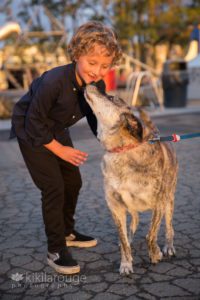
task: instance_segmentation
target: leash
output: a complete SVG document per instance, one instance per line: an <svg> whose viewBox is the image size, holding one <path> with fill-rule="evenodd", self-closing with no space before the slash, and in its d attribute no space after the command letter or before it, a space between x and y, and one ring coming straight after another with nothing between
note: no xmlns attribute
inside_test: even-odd
<svg viewBox="0 0 200 300"><path fill-rule="evenodd" d="M179 142L181 140L189 139L197 137L200 137L200 133L192 133L190 134L185 134L181 135L173 134L169 136L162 137L158 136L148 140L149 143L152 144L156 142L166 142L164 141Z"/></svg>
<svg viewBox="0 0 200 300"><path fill-rule="evenodd" d="M169 136L165 136L163 137L157 136L153 138L146 141L144 141L150 143L148 144L153 144L156 142L163 142L167 141L174 142L179 142L180 140L189 139L197 137L200 137L200 133L193 133L189 134L185 134L181 135L173 134ZM132 144L121 146L116 147L108 150L107 148L107 151L111 153L119 153L123 152L136 148L142 144L144 144L142 143L140 144L135 144L137 145Z"/></svg>

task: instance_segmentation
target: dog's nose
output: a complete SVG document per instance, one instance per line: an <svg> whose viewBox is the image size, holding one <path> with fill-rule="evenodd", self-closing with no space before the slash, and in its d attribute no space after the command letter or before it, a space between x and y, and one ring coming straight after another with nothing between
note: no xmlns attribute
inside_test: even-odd
<svg viewBox="0 0 200 300"><path fill-rule="evenodd" d="M96 82L94 81L93 81L89 84L95 86L96 86Z"/></svg>

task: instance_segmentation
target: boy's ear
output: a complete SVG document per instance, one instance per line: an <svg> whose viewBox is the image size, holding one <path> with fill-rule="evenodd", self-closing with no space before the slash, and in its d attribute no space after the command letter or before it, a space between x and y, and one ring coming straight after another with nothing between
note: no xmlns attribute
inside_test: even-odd
<svg viewBox="0 0 200 300"><path fill-rule="evenodd" d="M137 140L141 142L142 141L143 133L143 128L141 123L138 118L133 115L134 114L128 113L123 113L120 117L123 123L125 128L127 129L131 136L132 136L137 139Z"/></svg>

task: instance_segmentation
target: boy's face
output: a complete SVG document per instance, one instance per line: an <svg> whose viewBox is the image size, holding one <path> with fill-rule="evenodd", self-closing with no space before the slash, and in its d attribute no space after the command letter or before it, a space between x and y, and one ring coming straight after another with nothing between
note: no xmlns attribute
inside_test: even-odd
<svg viewBox="0 0 200 300"><path fill-rule="evenodd" d="M107 51L105 47L97 44L95 44L93 49L86 54L79 57L76 62L76 74L77 80L80 85L82 85L82 81L83 81L87 84L92 82L96 82L104 78L112 66L113 56L114 55L110 56L107 55Z"/></svg>

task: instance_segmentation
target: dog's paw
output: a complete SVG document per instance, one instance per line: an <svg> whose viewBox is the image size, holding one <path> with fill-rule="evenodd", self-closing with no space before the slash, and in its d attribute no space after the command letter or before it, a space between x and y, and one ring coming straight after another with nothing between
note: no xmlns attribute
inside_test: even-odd
<svg viewBox="0 0 200 300"><path fill-rule="evenodd" d="M121 275L130 275L128 274L133 273L133 267L131 262L121 262L120 268L119 270Z"/></svg>
<svg viewBox="0 0 200 300"><path fill-rule="evenodd" d="M151 263L156 264L160 261L161 261L163 257L163 253L159 250L157 251L155 251L157 252L150 255Z"/></svg>
<svg viewBox="0 0 200 300"><path fill-rule="evenodd" d="M166 256L171 257L171 256L175 256L176 254L175 248L172 246L165 245L162 250L162 251L165 257Z"/></svg>

